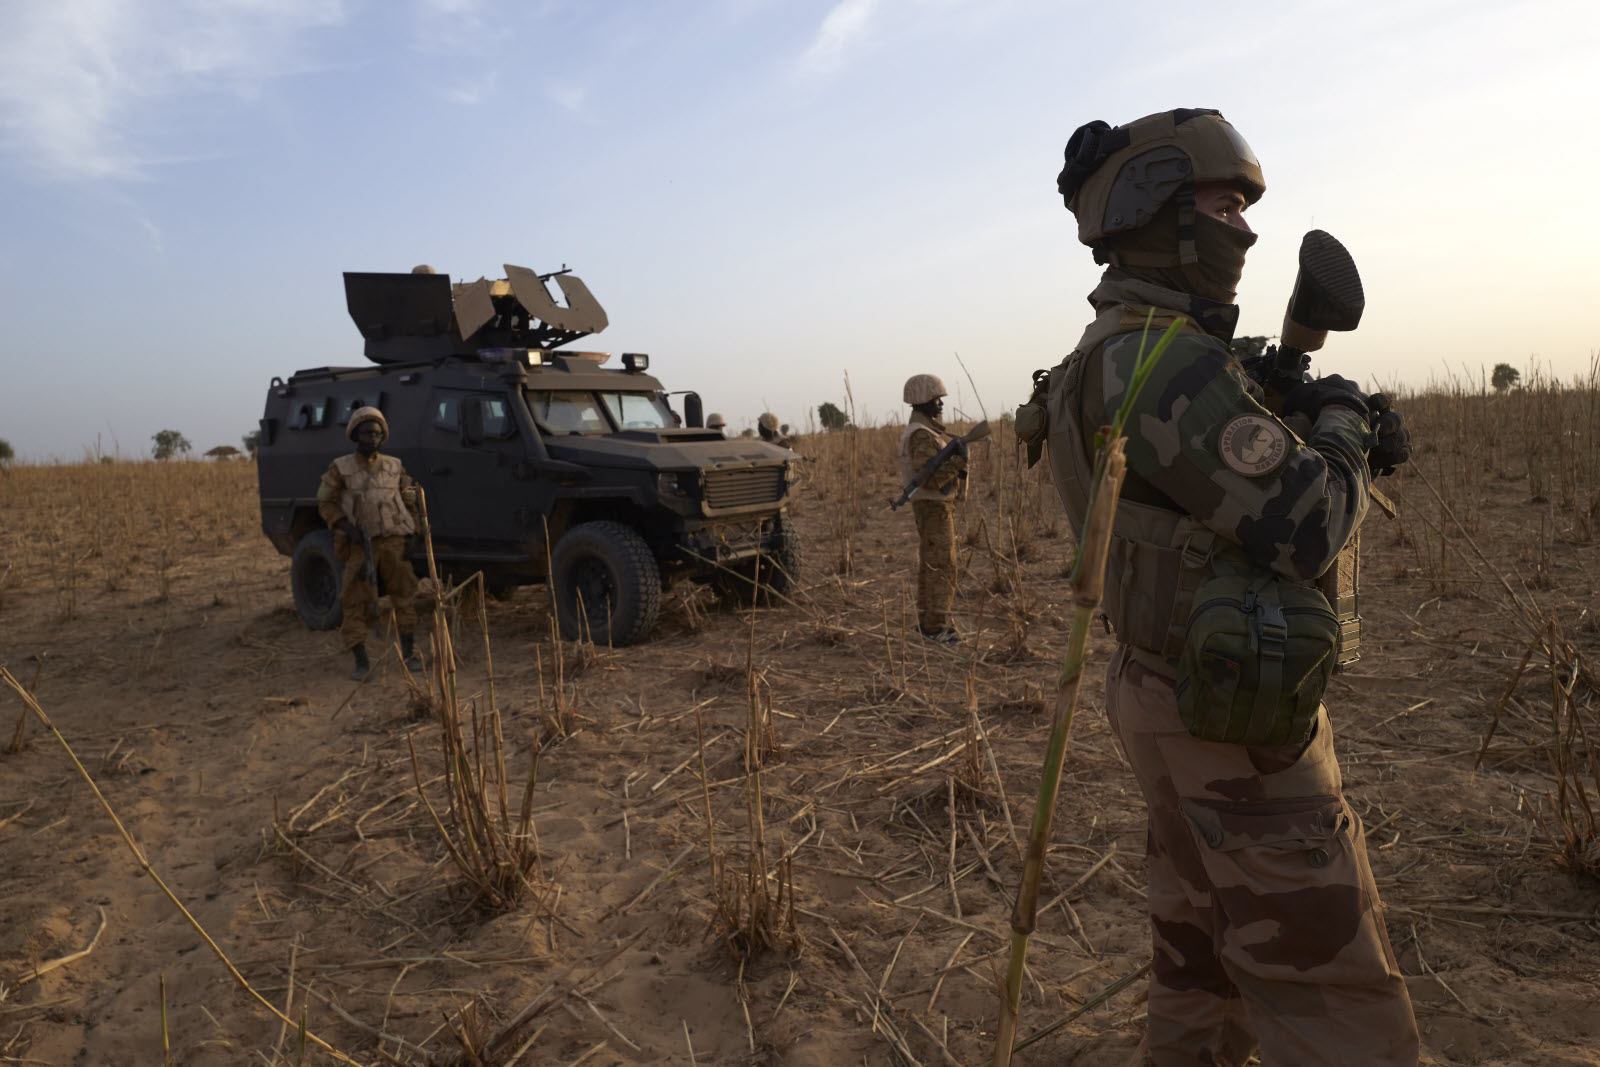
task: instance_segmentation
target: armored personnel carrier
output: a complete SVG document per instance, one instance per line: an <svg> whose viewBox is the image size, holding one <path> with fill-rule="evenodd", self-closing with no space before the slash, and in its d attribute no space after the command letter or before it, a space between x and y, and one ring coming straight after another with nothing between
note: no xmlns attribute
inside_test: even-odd
<svg viewBox="0 0 1600 1067"><path fill-rule="evenodd" d="M678 580L703 581L744 600L789 589L798 577L802 549L787 509L800 457L786 449L704 428L698 395L685 393L680 416L644 354L624 353L613 367L608 354L561 347L606 328L607 315L582 281L564 269L547 275L507 264L505 279L457 284L437 273L345 273L347 308L365 343L366 365L308 369L271 381L260 426L258 469L263 532L291 560L291 590L301 618L313 629L332 629L343 620L338 591L342 572L332 536L317 513L316 489L327 464L352 448L344 433L348 416L366 404L383 410L391 431L382 450L399 458L426 493L435 558L444 576L461 580L481 570L490 593L501 597L517 586L548 581L561 634L620 647L646 639L657 621L663 590ZM419 538L412 557L419 574L427 567ZM558 303L547 286L553 279L566 302Z"/></svg>

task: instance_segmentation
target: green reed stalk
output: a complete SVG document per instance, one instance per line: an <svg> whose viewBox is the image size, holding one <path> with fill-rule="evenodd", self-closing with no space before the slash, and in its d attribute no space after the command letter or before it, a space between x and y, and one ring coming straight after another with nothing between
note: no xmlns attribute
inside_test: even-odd
<svg viewBox="0 0 1600 1067"><path fill-rule="evenodd" d="M1147 319L1134 374L1112 426L1099 428L1095 440L1097 450L1088 508L1071 578L1074 594L1074 613L1058 684L1054 712L1022 879L1011 918L1012 944L998 1026L993 1064L1003 1067L1010 1065L1019 1019L1021 992L1028 940L1036 925L1038 896L1059 786L1081 679L1092 618L1102 599L1104 574L1114 514L1126 468L1123 428L1137 397L1154 366L1184 324L1180 318L1150 348L1149 335L1152 310Z"/></svg>

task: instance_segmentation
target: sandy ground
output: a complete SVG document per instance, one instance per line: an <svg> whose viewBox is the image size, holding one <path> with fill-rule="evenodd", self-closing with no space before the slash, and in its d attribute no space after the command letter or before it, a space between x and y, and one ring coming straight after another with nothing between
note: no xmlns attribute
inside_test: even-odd
<svg viewBox="0 0 1600 1067"><path fill-rule="evenodd" d="M541 751L533 803L541 857L532 894L509 912L473 910L416 790L408 739L437 802L442 767L437 723L419 713L391 658L366 686L352 687L335 634L307 632L289 604L286 564L240 514L237 536L192 539L163 601L148 578L78 592L71 619L47 576L12 574L0 601L0 663L32 688L155 869L256 990L358 1063L454 1061L458 1029L480 1044L517 1017L521 1064L982 1063L992 1051L996 988L1065 631L1067 537L1036 482L1027 485L1034 516L1014 564L998 497L981 484L966 518L958 618L972 639L950 652L907 640L911 516L887 511L889 465L872 456L857 492L868 509L849 574L838 574L841 490L808 488L796 516L808 546L808 583L793 606L738 611L690 589L673 592L652 642L624 652L552 644L541 589L487 605L495 688L514 780ZM1431 560L1430 497L1416 480L1389 486L1415 511L1404 525L1368 522L1367 653L1328 694L1350 800L1364 818L1389 924L1432 1062L1452 1064L1600 1064L1596 880L1561 862L1550 812L1549 670L1524 675L1481 769L1473 768L1484 733L1526 647L1503 616L1504 594L1481 573ZM175 1064L296 1063L296 1035L249 996L131 854L60 746L33 720L20 751L0 754L0 1063L111 1065L161 1063L163 1006ZM1100 712L1106 638L1097 634L1067 764L1023 1011L1024 1035L1058 1020L1146 962L1142 804ZM1596 546L1563 540L1559 516L1543 523L1524 480L1489 473L1473 492L1475 521L1499 566L1540 570L1544 601L1591 652ZM753 849L745 738L751 702L772 708L761 777L766 862L792 881L793 926L773 923L776 946L744 962L716 908L706 820L732 885ZM1123 1064L1145 1025L1138 981L1017 1055L1023 1064ZM458 616L462 695L488 710L485 659L474 615ZM0 698L0 744L11 740L21 703Z"/></svg>

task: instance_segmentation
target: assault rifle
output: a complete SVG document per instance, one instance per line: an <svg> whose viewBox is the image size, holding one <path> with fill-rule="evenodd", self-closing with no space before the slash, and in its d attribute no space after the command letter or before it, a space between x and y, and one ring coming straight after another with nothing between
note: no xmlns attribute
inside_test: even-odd
<svg viewBox="0 0 1600 1067"><path fill-rule="evenodd" d="M363 576L370 584L374 591L374 595L381 595L381 589L375 562L371 535L365 528L357 525L360 535L360 543L365 556L363 567Z"/></svg>
<svg viewBox="0 0 1600 1067"><path fill-rule="evenodd" d="M989 423L985 418L966 434L954 437L916 471L911 479L905 486L899 498L891 503L891 509L896 509L907 502L915 491L921 488L940 466L953 455L959 452L964 455L967 447L970 443L987 438L991 432Z"/></svg>

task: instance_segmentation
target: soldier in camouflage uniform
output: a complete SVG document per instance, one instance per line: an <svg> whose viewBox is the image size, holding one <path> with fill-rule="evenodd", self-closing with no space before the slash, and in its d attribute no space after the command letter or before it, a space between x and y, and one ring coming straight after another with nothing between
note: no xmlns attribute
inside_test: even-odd
<svg viewBox="0 0 1600 1067"><path fill-rule="evenodd" d="M1052 471L1070 516L1081 530L1095 431L1118 411L1141 348L1146 316L1153 310L1150 339L1181 318L1183 328L1138 394L1128 426L1128 471L1116 519L1103 608L1119 639L1107 676L1107 713L1148 803L1148 898L1154 955L1141 1064L1243 1065L1259 1047L1262 1064L1416 1064L1419 1040L1408 994L1390 944L1358 817L1344 799L1327 711L1316 700L1305 710L1310 739L1280 746L1227 743L1194 737L1180 715L1179 653L1187 639L1196 584L1225 566L1306 584L1328 568L1366 513L1372 471L1401 461L1398 417L1371 434L1366 398L1337 376L1304 383L1285 397L1282 414L1304 416L1311 429L1303 441L1262 405L1262 391L1229 355L1238 310L1232 302L1246 251L1256 239L1242 213L1265 192L1260 166L1239 134L1215 111L1183 108L1113 128L1099 121L1080 128L1069 143L1058 187L1105 274L1089 298L1097 315L1071 355L1049 374L1045 404Z"/></svg>
<svg viewBox="0 0 1600 1067"><path fill-rule="evenodd" d="M919 631L926 640L949 645L962 640L948 617L955 593L957 573L954 515L954 503L965 492L966 460L963 450L949 456L910 496L919 539L917 574L917 602ZM947 391L942 380L931 374L918 374L906 380L902 400L913 408L900 440L898 452L902 485L910 484L917 473L953 439L940 420Z"/></svg>
<svg viewBox="0 0 1600 1067"><path fill-rule="evenodd" d="M391 600L405 665L414 671L423 665L414 648L413 632L418 618L414 598L419 585L406 549L407 537L418 530L414 484L397 458L379 454L379 448L388 435L386 419L378 409L364 406L353 413L347 425L347 437L357 444L354 452L334 460L322 477L318 490L319 514L335 534L335 552L344 563L341 590L343 613L341 635L353 658L352 680L363 680L371 669L365 641L378 596L367 576L363 532L370 536L376 570Z"/></svg>

